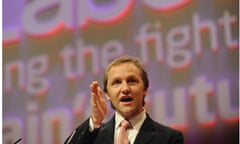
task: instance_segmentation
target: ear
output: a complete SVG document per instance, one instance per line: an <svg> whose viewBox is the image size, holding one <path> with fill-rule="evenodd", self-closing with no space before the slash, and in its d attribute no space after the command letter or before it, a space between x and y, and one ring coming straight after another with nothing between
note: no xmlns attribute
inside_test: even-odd
<svg viewBox="0 0 240 144"><path fill-rule="evenodd" d="M146 97L148 93L148 89L147 89L143 91L144 95L144 97Z"/></svg>

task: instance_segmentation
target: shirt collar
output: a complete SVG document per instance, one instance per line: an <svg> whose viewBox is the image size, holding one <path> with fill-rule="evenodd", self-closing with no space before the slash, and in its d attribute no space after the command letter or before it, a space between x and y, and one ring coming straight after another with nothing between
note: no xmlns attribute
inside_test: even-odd
<svg viewBox="0 0 240 144"><path fill-rule="evenodd" d="M131 119L129 120L133 128L139 130L143 123L146 118L146 113L145 108L143 111L135 116ZM123 118L118 112L115 112L115 128L117 128L122 120L124 120L124 116Z"/></svg>

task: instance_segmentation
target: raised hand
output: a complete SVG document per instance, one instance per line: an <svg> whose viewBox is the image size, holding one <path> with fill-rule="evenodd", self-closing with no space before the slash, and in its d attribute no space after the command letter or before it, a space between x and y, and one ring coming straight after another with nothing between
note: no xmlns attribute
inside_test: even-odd
<svg viewBox="0 0 240 144"><path fill-rule="evenodd" d="M100 87L99 86L97 81L93 81L90 86L91 96L90 105L91 103L91 117L93 121L94 127L95 128L99 128L101 126L102 122L104 119L107 113L107 105L103 95L103 93Z"/></svg>

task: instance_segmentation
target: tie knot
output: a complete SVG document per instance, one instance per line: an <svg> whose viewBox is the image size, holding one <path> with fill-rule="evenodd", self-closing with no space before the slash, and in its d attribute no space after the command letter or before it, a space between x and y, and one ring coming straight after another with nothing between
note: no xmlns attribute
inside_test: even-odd
<svg viewBox="0 0 240 144"><path fill-rule="evenodd" d="M120 124L120 128L121 127L125 129L127 129L131 127L131 126L130 122L126 120L122 120Z"/></svg>

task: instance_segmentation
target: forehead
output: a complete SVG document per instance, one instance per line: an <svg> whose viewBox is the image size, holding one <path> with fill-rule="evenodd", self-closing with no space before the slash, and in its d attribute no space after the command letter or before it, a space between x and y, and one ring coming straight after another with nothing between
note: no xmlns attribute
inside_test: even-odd
<svg viewBox="0 0 240 144"><path fill-rule="evenodd" d="M115 76L119 76L123 75L130 74L138 76L140 76L141 72L139 68L133 63L129 62L125 62L127 63L123 63L115 65L114 65L109 69L108 74L109 74L108 77Z"/></svg>

